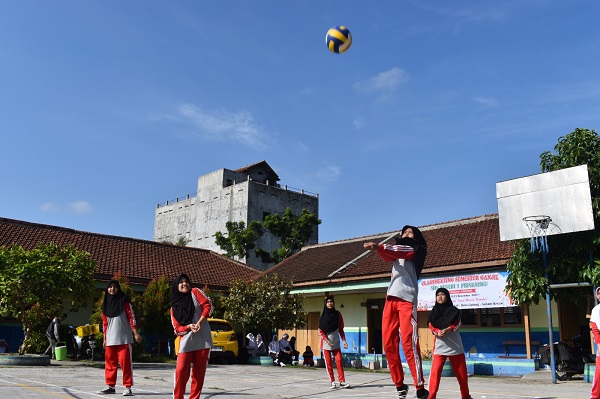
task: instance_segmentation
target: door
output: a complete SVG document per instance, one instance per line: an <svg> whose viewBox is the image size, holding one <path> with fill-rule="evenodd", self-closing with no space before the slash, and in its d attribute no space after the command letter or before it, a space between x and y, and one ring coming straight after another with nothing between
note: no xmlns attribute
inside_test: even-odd
<svg viewBox="0 0 600 399"><path fill-rule="evenodd" d="M309 312L307 316L307 340L306 345L310 346L316 358L319 352L320 344L320 337L318 331L320 316L320 312ZM301 353L303 353L305 348L296 349Z"/></svg>
<svg viewBox="0 0 600 399"><path fill-rule="evenodd" d="M383 308L386 300L382 298L380 299L371 299L367 300L367 326L368 330L367 339L367 352L381 354L383 353L382 338L382 322Z"/></svg>

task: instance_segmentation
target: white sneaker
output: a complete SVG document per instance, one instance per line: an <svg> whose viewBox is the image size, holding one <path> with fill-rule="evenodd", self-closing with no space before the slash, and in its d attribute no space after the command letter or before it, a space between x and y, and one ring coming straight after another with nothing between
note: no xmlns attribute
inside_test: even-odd
<svg viewBox="0 0 600 399"><path fill-rule="evenodd" d="M340 388L349 388L350 386L351 385L345 382L340 382Z"/></svg>
<svg viewBox="0 0 600 399"><path fill-rule="evenodd" d="M336 387L336 383L335 382L331 382L331 389L335 389Z"/></svg>
<svg viewBox="0 0 600 399"><path fill-rule="evenodd" d="M285 366L287 365L282 362L279 363L281 367L287 367Z"/></svg>
<svg viewBox="0 0 600 399"><path fill-rule="evenodd" d="M134 394L132 392L131 388L125 388L123 392L122 396L134 396Z"/></svg>

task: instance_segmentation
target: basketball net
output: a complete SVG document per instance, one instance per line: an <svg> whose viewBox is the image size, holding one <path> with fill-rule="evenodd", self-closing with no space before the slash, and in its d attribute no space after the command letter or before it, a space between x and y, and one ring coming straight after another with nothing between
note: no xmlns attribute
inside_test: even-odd
<svg viewBox="0 0 600 399"><path fill-rule="evenodd" d="M529 230L531 239L530 237L531 253L536 252L538 249L542 252L548 253L547 233L550 226L552 225L558 227L554 224L549 216L543 215L533 216L524 217L523 220L526 224Z"/></svg>

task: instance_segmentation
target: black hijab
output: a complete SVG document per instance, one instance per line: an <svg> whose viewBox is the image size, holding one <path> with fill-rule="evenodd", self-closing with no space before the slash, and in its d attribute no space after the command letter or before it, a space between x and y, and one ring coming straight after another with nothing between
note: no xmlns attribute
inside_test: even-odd
<svg viewBox="0 0 600 399"><path fill-rule="evenodd" d="M327 306L327 301L332 300L333 302L333 297L327 296L324 301L324 307L319 323L319 328L327 334L332 332L339 328L339 323L340 319L339 312L335 309L335 305L331 310Z"/></svg>
<svg viewBox="0 0 600 399"><path fill-rule="evenodd" d="M173 280L170 298L175 319L179 322L180 325L184 326L192 323L195 311L195 307L193 302L191 290L186 294L180 292L178 286L181 279L187 279L187 280L191 288L191 282L187 274L182 274Z"/></svg>
<svg viewBox="0 0 600 399"><path fill-rule="evenodd" d="M107 317L116 317L120 315L124 310L124 303L130 302L129 298L124 294L118 281L116 280L111 280L108 284L104 294L104 299L102 305L102 313ZM108 288L111 284L115 284L117 286L118 290L117 294L113 295L108 293Z"/></svg>
<svg viewBox="0 0 600 399"><path fill-rule="evenodd" d="M446 302L443 304L436 303L433 307L431 312L428 318L428 322L432 324L435 328L442 329L449 327L451 324L455 323L461 319L461 311L453 305L449 292L446 288L438 288L436 291L436 297L439 292L443 292L446 296Z"/></svg>
<svg viewBox="0 0 600 399"><path fill-rule="evenodd" d="M427 244L422 234L418 228L410 225L405 225L402 229L402 235L409 228L411 228L413 232L414 238L407 237L401 238L395 237L395 245L406 245L410 246L414 249L414 253L413 262L414 263L417 276L418 279L422 271L427 253Z"/></svg>

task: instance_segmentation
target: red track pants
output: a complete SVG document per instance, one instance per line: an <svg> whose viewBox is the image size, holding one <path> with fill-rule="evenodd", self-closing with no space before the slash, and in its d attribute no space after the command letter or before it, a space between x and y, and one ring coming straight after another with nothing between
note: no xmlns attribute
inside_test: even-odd
<svg viewBox="0 0 600 399"><path fill-rule="evenodd" d="M183 399L184 397L186 386L190 376L190 366L193 362L192 373L192 380L189 399L199 399L203 387L205 375L209 358L210 348L209 348L188 352L178 352L177 359L176 370L174 376L174 386L173 399Z"/></svg>
<svg viewBox="0 0 600 399"><path fill-rule="evenodd" d="M596 356L596 364L595 373L592 386L590 397L592 399L600 399L600 356Z"/></svg>
<svg viewBox="0 0 600 399"><path fill-rule="evenodd" d="M404 374L399 352L400 335L402 339L402 347L410 370L413 377L415 388L422 389L425 383L423 375L418 336L417 313L416 306L409 302L396 297L388 296L383 310L382 323L382 332L383 344L392 380L397 387L404 385Z"/></svg>
<svg viewBox="0 0 600 399"><path fill-rule="evenodd" d="M440 355L435 355L434 353L429 380L429 399L435 399L438 391L444 364L447 358L449 358L452 369L458 381L462 399L470 398L470 395L468 385L468 379L466 361L464 353L452 356Z"/></svg>
<svg viewBox="0 0 600 399"><path fill-rule="evenodd" d="M123 376L123 385L130 388L133 384L132 363L132 344L122 344L124 345L105 346L105 380L107 385L112 387L116 386L118 365L120 364Z"/></svg>
<svg viewBox="0 0 600 399"><path fill-rule="evenodd" d="M323 349L325 359L326 369L329 376L330 382L334 382L335 380L333 369L332 360L332 353L335 358L338 375L339 382L345 382L345 378L343 364L343 360L340 348L331 351Z"/></svg>

